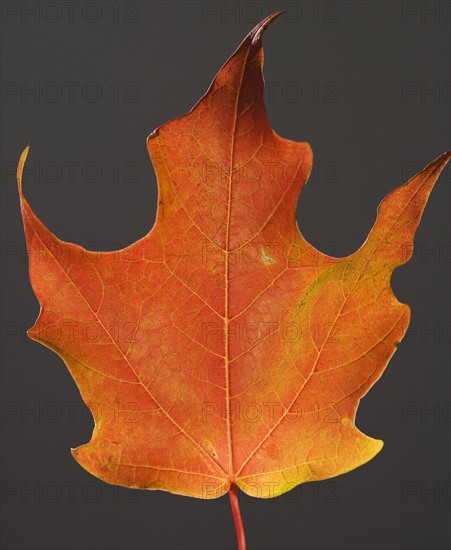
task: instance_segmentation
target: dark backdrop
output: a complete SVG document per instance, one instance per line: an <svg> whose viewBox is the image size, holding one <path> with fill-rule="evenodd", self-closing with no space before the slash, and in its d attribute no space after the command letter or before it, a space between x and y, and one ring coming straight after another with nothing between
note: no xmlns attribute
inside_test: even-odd
<svg viewBox="0 0 451 550"><path fill-rule="evenodd" d="M336 2L227 2L154 1L98 2L2 2L1 74L2 78L1 181L3 303L2 330L2 547L6 550L122 550L234 548L235 536L228 500L204 501L163 493L114 488L89 475L71 458L70 449L88 441L93 427L76 387L62 361L48 349L26 338L25 332L35 321L39 308L30 286L14 172L21 150L32 141L24 189L36 213L58 237L94 249L109 250L122 247L144 235L153 223L157 201L155 176L145 148L145 137L157 126L188 111L248 31L273 8L288 10L264 35L267 106L274 129L284 137L311 142L315 156L315 170L299 204L297 216L302 233L323 252L346 256L360 246L374 221L378 202L391 190L450 147L449 2L348 1ZM398 299L412 306L412 325L384 375L360 405L356 425L366 433L386 442L383 451L367 465L336 479L306 485L271 502L241 497L250 549L363 550L436 550L449 548L449 475L450 379L449 374L450 166L433 191L419 230L413 260L395 272L392 283Z"/></svg>

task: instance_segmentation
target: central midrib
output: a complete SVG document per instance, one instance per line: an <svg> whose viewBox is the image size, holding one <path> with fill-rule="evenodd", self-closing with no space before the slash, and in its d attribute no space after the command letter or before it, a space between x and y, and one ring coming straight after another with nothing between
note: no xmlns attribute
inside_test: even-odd
<svg viewBox="0 0 451 550"><path fill-rule="evenodd" d="M229 333L228 329L229 325L229 251L231 211L232 187L232 177L234 161L235 143L235 138L238 116L238 107L241 93L241 89L250 50L249 46L244 60L237 92L234 110L233 127L231 134L231 145L229 167L229 173L226 228L225 251L225 306L224 311L225 351L224 355L226 380L226 425L228 445L228 469L229 481L234 482L232 441L230 401L230 381L229 358Z"/></svg>

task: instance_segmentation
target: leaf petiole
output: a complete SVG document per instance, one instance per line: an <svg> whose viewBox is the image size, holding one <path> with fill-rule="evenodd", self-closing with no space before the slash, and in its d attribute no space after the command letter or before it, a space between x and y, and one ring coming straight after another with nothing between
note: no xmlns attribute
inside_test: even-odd
<svg viewBox="0 0 451 550"><path fill-rule="evenodd" d="M246 544L244 528L241 516L238 497L236 484L232 483L229 490L229 496L236 532L238 544L238 550L246 550Z"/></svg>

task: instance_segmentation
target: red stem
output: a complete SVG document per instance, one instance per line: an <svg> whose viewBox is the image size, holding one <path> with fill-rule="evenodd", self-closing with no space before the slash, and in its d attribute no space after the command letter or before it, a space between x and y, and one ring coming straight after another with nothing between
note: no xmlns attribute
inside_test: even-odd
<svg viewBox="0 0 451 550"><path fill-rule="evenodd" d="M229 497L231 505L232 512L235 525L238 544L238 550L246 550L246 545L245 534L242 520L239 505L239 503L236 484L232 483L229 490Z"/></svg>

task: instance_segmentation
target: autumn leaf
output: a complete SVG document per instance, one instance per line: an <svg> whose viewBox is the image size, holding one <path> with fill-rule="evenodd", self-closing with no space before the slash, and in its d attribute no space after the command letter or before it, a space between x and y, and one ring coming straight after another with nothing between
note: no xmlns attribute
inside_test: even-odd
<svg viewBox="0 0 451 550"><path fill-rule="evenodd" d="M158 177L159 201L156 224L145 237L121 251L97 253L58 239L35 215L22 193L21 175L29 148L23 152L18 169L20 199L30 261L30 280L42 309L28 336L52 349L63 358L95 420L92 441L73 450L73 457L89 472L108 483L143 489L157 489L207 499L229 492L239 527L235 486L250 495L266 498L280 495L299 484L343 474L371 460L382 448L382 441L366 436L354 426L359 401L380 377L409 324L409 307L397 301L389 285L392 271L411 257L413 238L432 187L451 155L445 154L383 200L368 238L356 253L339 259L321 253L304 240L295 223L296 202L312 168L311 146L283 139L273 132L264 109L261 36L265 28L278 14L266 18L249 34L215 78L207 93L188 114L165 124L148 136L147 146Z"/></svg>

